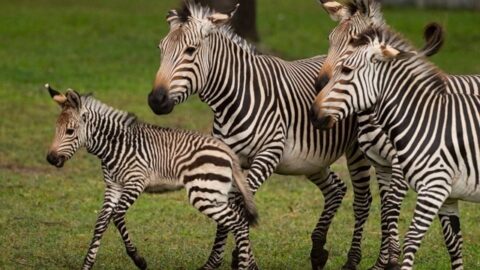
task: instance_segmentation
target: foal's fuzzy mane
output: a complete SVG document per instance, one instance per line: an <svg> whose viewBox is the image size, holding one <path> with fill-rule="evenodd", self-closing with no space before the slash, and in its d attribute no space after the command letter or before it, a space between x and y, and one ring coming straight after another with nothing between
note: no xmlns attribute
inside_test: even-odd
<svg viewBox="0 0 480 270"><path fill-rule="evenodd" d="M86 95L81 95L82 105L85 108L99 113L103 115L120 116L121 122L128 126L139 122L137 117L135 114L117 109L106 104L97 99L91 94L84 94Z"/></svg>
<svg viewBox="0 0 480 270"><path fill-rule="evenodd" d="M200 21L209 19L207 18L217 12L207 6L203 6L199 3L197 3L193 0L186 0L184 8L178 11L178 16L181 23L186 23L192 19L200 20ZM250 43L246 40L234 32L230 24L225 24L220 26L216 27L217 31L239 46L243 49L253 54L258 54L258 52L253 44Z"/></svg>

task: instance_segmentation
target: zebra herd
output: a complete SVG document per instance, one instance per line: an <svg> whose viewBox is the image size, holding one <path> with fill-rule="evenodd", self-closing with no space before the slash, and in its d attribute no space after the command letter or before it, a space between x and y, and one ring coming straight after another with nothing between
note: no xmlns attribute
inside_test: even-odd
<svg viewBox="0 0 480 270"><path fill-rule="evenodd" d="M160 192L186 187L190 204L217 222L217 230L210 256L201 269L216 269L222 264L228 233L233 232L236 243L231 265L233 269L257 269L249 239L249 226L256 222L257 213L252 196L272 173L291 175L304 175L320 189L325 199L325 206L311 235L312 247L310 256L312 269L324 269L329 255L325 247L329 226L346 192L346 185L329 166L345 153L354 193L353 205L355 226L344 269L356 269L362 257L361 246L363 227L368 217L372 198L370 191L370 167L374 166L380 190L382 241L378 258L372 269L412 269L415 255L422 239L437 214L441 222L452 269L463 269L462 246L458 206L458 200L480 202L480 121L480 76L457 76L444 74L425 58L438 52L443 43L443 30L438 24L430 24L425 31L426 44L422 50L417 50L387 25L383 18L379 2L375 0L355 0L347 4L329 0L320 0L322 7L338 24L329 35L330 48L327 55L288 62L276 57L260 54L247 42L232 32L228 24L236 10L224 15L190 1L184 10L171 10L166 17L170 30L160 43L161 63L147 102L155 114L168 114L179 104L196 94L212 109L214 116L212 137L184 131L158 127L140 122L133 115L110 107L90 96L82 96L70 89L64 95L47 86L51 96L62 108L57 124L55 137L46 159L59 168L82 146L101 159L106 187L103 206L97 219L92 240L82 269L90 269L93 265L102 235L111 219L121 235L128 255L140 269L146 269L146 262L130 239L124 220L126 212L142 192ZM409 186L419 194L413 220L404 240L402 262L398 228L400 206Z"/></svg>

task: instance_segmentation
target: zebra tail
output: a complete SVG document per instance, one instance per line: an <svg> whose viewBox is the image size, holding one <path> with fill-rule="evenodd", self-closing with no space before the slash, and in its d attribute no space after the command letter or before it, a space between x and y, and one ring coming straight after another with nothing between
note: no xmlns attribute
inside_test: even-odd
<svg viewBox="0 0 480 270"><path fill-rule="evenodd" d="M246 177L243 173L238 161L234 160L234 163L232 167L233 171L233 177L236 185L241 194L244 200L244 204L246 209L246 218L250 225L251 226L255 226L258 222L258 214L256 206L254 201L254 197L248 185Z"/></svg>

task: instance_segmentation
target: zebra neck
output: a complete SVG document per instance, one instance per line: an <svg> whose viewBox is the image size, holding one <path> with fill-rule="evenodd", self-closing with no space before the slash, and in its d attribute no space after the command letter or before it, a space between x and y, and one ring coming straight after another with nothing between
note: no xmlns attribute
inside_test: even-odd
<svg viewBox="0 0 480 270"><path fill-rule="evenodd" d="M120 147L124 147L131 144L131 139L135 137L133 133L135 132L133 127L136 126L136 117L128 113L107 106L98 102L89 108L87 108L88 114L86 133L86 148L88 152L95 155L103 160L108 159L114 149L118 149Z"/></svg>
<svg viewBox="0 0 480 270"><path fill-rule="evenodd" d="M380 90L374 111L377 119L393 140L400 134L404 133L411 125L412 121L418 121L418 110L437 107L434 111L440 110L442 101L446 92L446 81L438 74L438 70L429 69L421 64L416 66L410 62L410 66L390 66L389 68L390 74L377 81L377 86ZM389 73L383 70L383 73ZM381 75L381 72L376 73Z"/></svg>
<svg viewBox="0 0 480 270"><path fill-rule="evenodd" d="M221 34L215 34L211 43L211 51L209 60L211 64L209 74L205 86L199 94L200 99L209 105L212 110L216 113L220 113L224 110L226 106L239 106L240 98L235 98L247 90L248 85L253 79L254 74L253 69L255 65L255 54L250 50L244 48Z"/></svg>

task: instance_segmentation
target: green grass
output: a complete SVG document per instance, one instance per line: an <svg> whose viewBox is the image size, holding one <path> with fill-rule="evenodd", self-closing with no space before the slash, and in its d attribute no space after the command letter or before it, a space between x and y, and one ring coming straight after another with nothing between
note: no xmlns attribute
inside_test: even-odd
<svg viewBox="0 0 480 270"><path fill-rule="evenodd" d="M60 89L71 87L84 92L93 91L98 98L112 105L135 113L144 120L162 125L209 131L212 117L210 110L196 98L177 107L172 115L160 117L153 115L146 104L146 99L159 63L159 55L156 44L168 30L164 17L168 9L179 5L175 0L149 1L63 1L29 0L10 1L0 0L0 25L0 269L79 269L88 246L96 216L102 200L103 184L98 160L81 151L61 171L51 167L45 162L45 155L53 136L55 120L59 110L42 87L47 82ZM323 206L322 194L312 184L300 177L285 177L273 176L261 189L256 198L261 216L260 226L252 230L253 250L262 269L309 269L310 233ZM192 269L199 266L206 260L215 229L215 224L188 205L184 191L163 195L143 195L128 213L127 222L133 239L152 269ZM334 25L315 1L261 0L258 4L258 22L263 44L290 60L327 52L327 33ZM478 13L462 11L396 9L385 11L388 22L420 46L423 24L435 19L447 26L448 36L445 48L432 60L450 73L480 73L480 37ZM344 263L353 226L352 195L349 191L331 227L327 245L331 255L327 269L337 269ZM461 203L465 269L480 269L480 230L474 204ZM448 269L449 261L439 226L436 220L418 253L417 269ZM99 253L96 269L134 269L115 230L111 228L107 231ZM374 202L364 236L362 270L371 265L376 258L379 242L379 206L376 183L372 183ZM402 233L407 228L414 205L414 193L408 195L401 221ZM340 163L333 167L348 181L344 164ZM230 258L229 251L222 269L228 269Z"/></svg>

